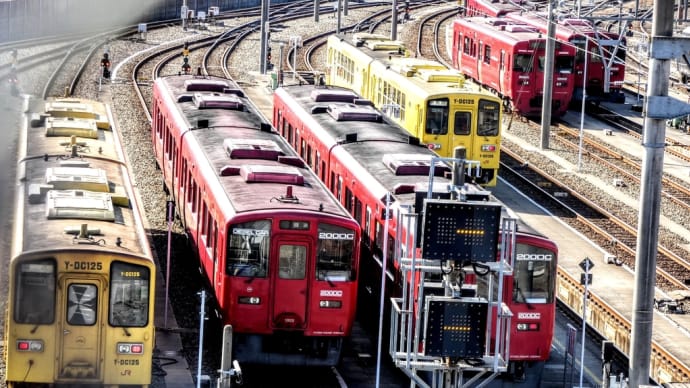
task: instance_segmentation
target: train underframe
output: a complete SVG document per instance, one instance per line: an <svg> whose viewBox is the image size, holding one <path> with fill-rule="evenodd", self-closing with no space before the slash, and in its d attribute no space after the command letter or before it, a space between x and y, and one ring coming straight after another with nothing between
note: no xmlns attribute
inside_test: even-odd
<svg viewBox="0 0 690 388"><path fill-rule="evenodd" d="M304 336L302 332L292 331L275 331L273 335L268 336L263 335L236 333L233 336L233 357L241 363L268 365L297 366L334 366L338 364L341 357L343 345L343 337Z"/></svg>

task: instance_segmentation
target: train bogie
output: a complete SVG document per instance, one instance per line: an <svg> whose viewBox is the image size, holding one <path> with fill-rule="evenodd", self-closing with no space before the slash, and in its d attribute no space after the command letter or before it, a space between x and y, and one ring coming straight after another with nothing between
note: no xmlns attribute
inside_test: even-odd
<svg viewBox="0 0 690 388"><path fill-rule="evenodd" d="M467 178L485 186L495 186L500 155L501 104L498 98L475 84L465 80L462 74L434 61L409 57L407 50L401 43L379 35L358 33L350 36L329 36L327 60L329 68L328 75L328 84L350 88L371 101L392 121L401 126L430 149L442 157L453 157L456 147L464 147L466 159L477 161L482 169L476 169Z"/></svg>
<svg viewBox="0 0 690 388"><path fill-rule="evenodd" d="M360 234L358 225L308 168L300 157L260 116L252 104L232 81L210 77L174 76L160 79L154 84L152 137L155 154L164 176L164 181L195 251L203 274L214 295L224 323L233 325L233 357L244 363L296 365L334 365L338 363L343 341L351 332L356 306Z"/></svg>
<svg viewBox="0 0 690 388"><path fill-rule="evenodd" d="M20 137L19 183L15 197L16 208L9 276L9 292L5 338L8 387L51 384L70 385L146 386L150 384L154 343L154 316L155 266L145 233L143 221L116 129L111 127L107 107L97 102L71 99L56 99L40 105L31 126L26 125Z"/></svg>

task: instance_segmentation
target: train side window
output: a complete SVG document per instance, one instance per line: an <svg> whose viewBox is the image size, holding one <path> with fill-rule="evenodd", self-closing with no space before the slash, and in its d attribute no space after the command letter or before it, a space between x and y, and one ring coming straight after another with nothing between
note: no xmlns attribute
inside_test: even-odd
<svg viewBox="0 0 690 388"><path fill-rule="evenodd" d="M229 226L229 236L226 255L227 261L226 274L231 276L254 277L266 277L267 273L271 234L271 220L257 220Z"/></svg>
<svg viewBox="0 0 690 388"><path fill-rule="evenodd" d="M371 245L371 241L370 236L372 212L369 206L366 207L365 224L362 232L362 240L368 244L366 245Z"/></svg>
<svg viewBox="0 0 690 388"><path fill-rule="evenodd" d="M313 163L312 150L311 145L307 145L306 150L307 159L307 163L312 169L313 167Z"/></svg>
<svg viewBox="0 0 690 388"><path fill-rule="evenodd" d="M306 254L307 250L305 246L286 244L279 247L279 277L282 279L304 279L306 275Z"/></svg>
<svg viewBox="0 0 690 388"><path fill-rule="evenodd" d="M362 223L362 203L359 198L355 196L354 199L354 210L353 215L356 221L361 225Z"/></svg>
<svg viewBox="0 0 690 388"><path fill-rule="evenodd" d="M345 187L345 201L344 205L347 210L352 214L354 209L353 206L353 196L352 192L349 187Z"/></svg>
<svg viewBox="0 0 690 388"><path fill-rule="evenodd" d="M321 163L320 177L321 181L325 183L326 181L326 163L327 162L323 161Z"/></svg>
<svg viewBox="0 0 690 388"><path fill-rule="evenodd" d="M318 280L339 281L351 281L355 279L354 264L354 248L356 232L352 230L329 224L319 223L318 229L319 235L317 250L316 276Z"/></svg>
<svg viewBox="0 0 690 388"><path fill-rule="evenodd" d="M317 150L315 153L314 165L313 166L314 172L318 177L320 173L320 163L321 161L320 154Z"/></svg>
<svg viewBox="0 0 690 388"><path fill-rule="evenodd" d="M342 203L343 201L343 194L342 190L343 186L343 180L341 176L338 176L337 185L336 198L337 196L338 201Z"/></svg>
<svg viewBox="0 0 690 388"><path fill-rule="evenodd" d="M55 316L56 262L51 259L22 262L17 266L15 274L16 281L15 286L14 313L13 317L17 323L36 324L50 324L54 322Z"/></svg>
<svg viewBox="0 0 690 388"><path fill-rule="evenodd" d="M490 58L491 52L491 47L487 45L484 46L484 50L483 59L485 64L490 64L491 62L491 56Z"/></svg>
<svg viewBox="0 0 690 388"><path fill-rule="evenodd" d="M471 112L466 112L456 111L454 121L454 135L470 135Z"/></svg>
<svg viewBox="0 0 690 388"><path fill-rule="evenodd" d="M149 268L142 266L128 263L118 262L114 262L111 267L109 314L109 323L113 326L143 327L149 324L149 318L150 272Z"/></svg>
<svg viewBox="0 0 690 388"><path fill-rule="evenodd" d="M207 235L207 226L208 212L206 204L204 201L201 201L201 214L200 233L203 237Z"/></svg>
<svg viewBox="0 0 690 388"><path fill-rule="evenodd" d="M336 183L336 177L335 172L331 171L330 178L330 185L329 185L331 192L335 194L336 192L335 181Z"/></svg>
<svg viewBox="0 0 690 388"><path fill-rule="evenodd" d="M469 37L465 36L463 40L463 53L469 56L470 52L471 41Z"/></svg>

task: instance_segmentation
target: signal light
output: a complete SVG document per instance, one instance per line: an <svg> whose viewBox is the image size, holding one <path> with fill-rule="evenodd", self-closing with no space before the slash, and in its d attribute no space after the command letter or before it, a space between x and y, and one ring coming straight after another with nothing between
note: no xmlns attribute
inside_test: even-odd
<svg viewBox="0 0 690 388"><path fill-rule="evenodd" d="M520 331L538 331L540 326L539 323L518 323L517 326L517 330Z"/></svg>
<svg viewBox="0 0 690 388"><path fill-rule="evenodd" d="M243 304L248 304L257 305L261 303L261 299L260 297L252 296L240 296L238 299L238 303Z"/></svg>
<svg viewBox="0 0 690 388"><path fill-rule="evenodd" d="M120 354L143 354L144 350L144 345L141 343L117 343L117 353Z"/></svg>
<svg viewBox="0 0 690 388"><path fill-rule="evenodd" d="M17 351L38 352L43 352L43 340L18 340L17 343Z"/></svg>
<svg viewBox="0 0 690 388"><path fill-rule="evenodd" d="M342 307L342 303L341 301L333 300L320 300L318 305L322 308L334 308L338 309Z"/></svg>

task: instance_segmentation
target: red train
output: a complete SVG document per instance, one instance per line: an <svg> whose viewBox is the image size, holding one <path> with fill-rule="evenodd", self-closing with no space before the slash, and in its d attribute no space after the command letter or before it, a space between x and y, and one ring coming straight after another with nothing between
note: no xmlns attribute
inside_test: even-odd
<svg viewBox="0 0 690 388"><path fill-rule="evenodd" d="M547 39L533 27L503 18L475 18L455 19L452 25L452 42L451 57L453 66L503 97L506 107L524 116L539 117L543 109L545 48ZM552 114L556 116L565 115L573 93L574 83L573 66L575 51L573 47L556 43L552 95Z"/></svg>
<svg viewBox="0 0 690 388"><path fill-rule="evenodd" d="M355 314L359 265L360 227L283 139L265 122L234 82L223 79L182 75L156 79L153 90L152 141L157 162L163 173L165 186L176 206L177 212L194 247L203 273L212 289L224 323L233 326L233 358L246 363L290 365L336 365L339 361L344 338L350 334Z"/></svg>
<svg viewBox="0 0 690 388"><path fill-rule="evenodd" d="M586 97L588 101L597 102L605 101L616 102L624 102L622 87L625 80L625 70L626 52L624 48L626 43L623 35L599 29L588 20L582 19L571 18L559 20L555 32L556 39L561 43L571 45L577 49L574 66L575 78L575 85L573 102L582 102L583 88L586 84ZM541 32L546 34L548 29L546 12L538 12L525 1L485 0L465 0L464 12L466 16L504 17L534 26Z"/></svg>
<svg viewBox="0 0 690 388"><path fill-rule="evenodd" d="M334 87L318 87L307 85L279 87L274 94L273 124L315 171L363 228L359 309L374 318L380 306L380 286L385 253L388 296L398 297L403 293L404 283L400 258L403 251L409 256L421 246L416 237L421 236L421 225L399 223L399 217L419 212L429 192L436 198L452 198L447 175L449 167L439 161L434 165L433 190L428 190L431 182L429 177L434 154L401 128L389 122L365 100L351 90ZM544 361L549 357L554 325L557 248L550 240L520 230L504 245L510 253L515 253L514 273L506 280L503 300L514 313L510 329L510 372L518 377L524 372L526 363ZM491 199L480 187L464 184L466 198ZM486 276L468 277L467 281L478 283L477 288L489 281ZM432 275L424 281L427 286L439 280ZM390 193L391 211L386 211L387 197Z"/></svg>

